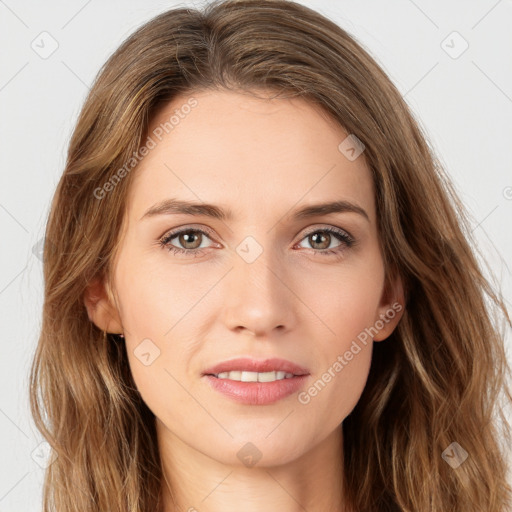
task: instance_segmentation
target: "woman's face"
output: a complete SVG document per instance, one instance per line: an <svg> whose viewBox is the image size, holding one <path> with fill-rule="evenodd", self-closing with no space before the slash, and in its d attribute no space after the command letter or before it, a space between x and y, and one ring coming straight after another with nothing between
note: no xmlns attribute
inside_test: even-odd
<svg viewBox="0 0 512 512"><path fill-rule="evenodd" d="M332 434L357 403L367 380L373 343L386 338L399 320L400 285L386 294L371 175L365 163L364 154L344 130L303 99L258 99L246 93L212 91L177 97L152 120L144 158L134 172L127 205L127 221L115 267L114 281L119 330L124 332L131 371L141 396L157 418L161 435L176 439L212 458L228 464L246 464L247 457L260 458L259 465L285 463L299 457ZM251 359L255 365L237 362L226 375L212 376L214 366L239 358ZM282 361L259 367L256 363L275 358L289 362L288 368ZM338 203L337 208L311 208L324 203ZM216 205L212 207L192 208L192 204ZM180 202L190 203L185 212ZM282 372L296 375L289 380Z"/></svg>

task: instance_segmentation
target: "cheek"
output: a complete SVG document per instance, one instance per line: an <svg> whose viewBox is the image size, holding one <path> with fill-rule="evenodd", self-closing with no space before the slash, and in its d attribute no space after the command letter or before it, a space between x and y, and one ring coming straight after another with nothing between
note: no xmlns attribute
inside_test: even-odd
<svg viewBox="0 0 512 512"><path fill-rule="evenodd" d="M179 265L165 264L165 259L155 258L149 258L145 260L141 257L138 262L127 259L119 264L120 269L117 274L117 286L119 294L122 299L122 314L123 324L133 339L153 338L164 341L170 338L172 334L181 328L181 323L197 304L198 300L205 292L205 288L208 284L189 272L184 271Z"/></svg>
<svg viewBox="0 0 512 512"><path fill-rule="evenodd" d="M315 342L311 358L317 361L316 370L304 392L297 397L299 404L312 411L309 416L322 415L325 419L327 429L336 427L348 416L357 403L365 387L369 372L371 362L373 343L371 333L376 320L375 316L380 300L384 274L381 262L377 260L364 265L360 264L341 266L333 272L323 275L310 276L301 282L302 295L316 318L317 332L310 331Z"/></svg>
<svg viewBox="0 0 512 512"><path fill-rule="evenodd" d="M330 353L333 349L338 352L348 350L345 345L369 328L374 325L378 308L381 300L384 273L381 261L372 259L367 261L360 260L323 269L313 273L303 273L296 279L294 288L312 314L311 321L320 322L317 338L326 341L325 352Z"/></svg>
<svg viewBox="0 0 512 512"><path fill-rule="evenodd" d="M329 347L324 347L324 354L329 354L326 361L311 378L306 388L298 394L297 398L305 423L310 425L310 430L314 431L318 418L322 418L322 431L330 432L340 425L356 406L366 385L372 356L372 342L363 343L349 337Z"/></svg>
<svg viewBox="0 0 512 512"><path fill-rule="evenodd" d="M189 410L194 403L182 386L189 388L187 370L190 366L190 361L198 350L197 342L205 337L200 333L201 325L198 321L198 313L203 314L199 300L211 287L214 282L212 277L205 276L204 280L176 265L153 264L131 261L127 257L118 264L116 287L120 301L122 321L126 332L125 341L131 373L137 388L146 404L157 417L174 411Z"/></svg>

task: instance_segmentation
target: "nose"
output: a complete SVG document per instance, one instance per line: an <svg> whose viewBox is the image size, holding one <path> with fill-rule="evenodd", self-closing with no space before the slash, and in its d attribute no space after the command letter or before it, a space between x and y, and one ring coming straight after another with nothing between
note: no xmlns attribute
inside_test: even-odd
<svg viewBox="0 0 512 512"><path fill-rule="evenodd" d="M297 315L296 309L300 303L293 292L292 273L279 260L274 251L270 250L263 250L252 262L242 251L233 253L233 267L226 278L222 300L224 305L222 310L223 320L228 329L235 331L246 331L260 337L268 337L275 331L285 332L295 327Z"/></svg>

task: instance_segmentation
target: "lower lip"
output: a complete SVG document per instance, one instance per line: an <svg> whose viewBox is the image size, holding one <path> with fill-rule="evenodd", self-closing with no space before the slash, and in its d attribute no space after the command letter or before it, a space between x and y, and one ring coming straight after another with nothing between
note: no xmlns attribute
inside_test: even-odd
<svg viewBox="0 0 512 512"><path fill-rule="evenodd" d="M225 379L220 379L211 375L205 375L210 385L216 390L237 402L252 405L264 405L273 403L286 397L300 390L303 386L308 375L295 376L291 378L273 381L274 382L244 382Z"/></svg>

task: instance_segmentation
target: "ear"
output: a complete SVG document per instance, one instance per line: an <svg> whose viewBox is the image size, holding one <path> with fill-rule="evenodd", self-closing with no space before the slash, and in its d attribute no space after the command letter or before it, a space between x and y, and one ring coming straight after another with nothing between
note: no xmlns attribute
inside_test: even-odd
<svg viewBox="0 0 512 512"><path fill-rule="evenodd" d="M402 280L397 272L396 276L386 281L380 303L375 318L374 328L377 332L373 337L373 341L382 341L389 337L396 327L404 312L405 308L405 301Z"/></svg>
<svg viewBox="0 0 512 512"><path fill-rule="evenodd" d="M102 278L95 278L87 287L84 293L84 301L88 314L89 319L98 327L102 330L106 332L121 334L124 332L119 314L114 304L114 298L110 290L107 290Z"/></svg>

